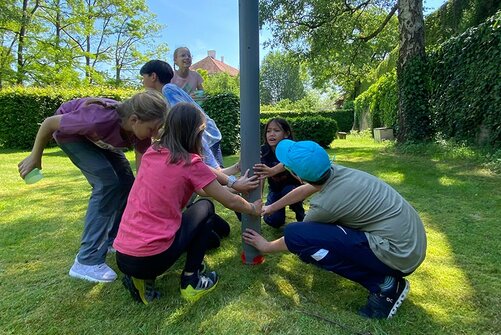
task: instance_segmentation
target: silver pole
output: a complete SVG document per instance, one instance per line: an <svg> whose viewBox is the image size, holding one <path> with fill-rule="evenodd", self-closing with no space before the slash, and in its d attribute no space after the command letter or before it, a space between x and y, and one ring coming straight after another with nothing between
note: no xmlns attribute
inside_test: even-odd
<svg viewBox="0 0 501 335"><path fill-rule="evenodd" d="M260 162L260 134L259 111L260 104L259 97L259 37L258 14L258 0L239 0L239 26L240 60L240 102L241 114L240 119L241 125L241 129L240 133L241 137L241 167L243 172L250 168L251 173L254 164ZM243 251L242 258L245 264L260 264L264 259L257 249L243 242ZM248 227L261 233L261 218L243 214L242 217L242 232ZM248 194L247 200L254 201L261 197L261 187Z"/></svg>

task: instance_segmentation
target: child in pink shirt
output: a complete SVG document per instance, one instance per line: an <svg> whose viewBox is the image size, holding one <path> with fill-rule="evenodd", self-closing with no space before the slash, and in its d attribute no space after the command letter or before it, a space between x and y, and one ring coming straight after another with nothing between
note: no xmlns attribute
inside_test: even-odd
<svg viewBox="0 0 501 335"><path fill-rule="evenodd" d="M200 156L202 147L202 134L205 128L205 116L195 105L187 103L178 103L168 113L160 140L146 151L143 157L141 169L131 190L114 245L116 251L117 265L124 274L123 283L135 300L147 304L160 295L154 288L155 279L171 267L182 253L186 252L186 261L181 277L181 296L190 301L194 301L214 289L218 281L217 272L206 272L203 260L208 242L208 237L212 229L212 219L214 215L214 205L209 199L203 199L196 202L183 211L193 192L214 198L228 208L254 215L259 216L261 211L261 200L249 203L241 197L228 191L219 184L208 166L204 164Z"/></svg>

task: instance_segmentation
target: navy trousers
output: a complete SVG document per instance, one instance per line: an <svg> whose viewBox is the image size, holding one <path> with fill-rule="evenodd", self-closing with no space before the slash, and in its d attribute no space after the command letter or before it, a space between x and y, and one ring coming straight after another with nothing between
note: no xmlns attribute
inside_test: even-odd
<svg viewBox="0 0 501 335"><path fill-rule="evenodd" d="M263 219L267 224L275 228L279 228L285 224L286 215L285 208L282 208L269 215L264 216ZM298 186L294 185L286 185L283 189L278 192L276 192L269 190L267 198L266 205L270 205L274 203L290 192ZM298 202L288 206L295 214L297 221L302 221L305 215L305 213L302 202Z"/></svg>
<svg viewBox="0 0 501 335"><path fill-rule="evenodd" d="M300 257L302 261L313 264L328 271L331 271L343 277L360 284L366 288L372 293L378 293L386 276L401 278L407 275L386 265L377 258L370 248L364 232L333 224L310 222L298 222L287 225L284 230L285 243L290 251Z"/></svg>

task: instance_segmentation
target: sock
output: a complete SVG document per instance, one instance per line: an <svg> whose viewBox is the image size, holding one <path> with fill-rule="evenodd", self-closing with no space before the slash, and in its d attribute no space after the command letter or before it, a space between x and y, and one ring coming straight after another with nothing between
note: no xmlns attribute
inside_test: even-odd
<svg viewBox="0 0 501 335"><path fill-rule="evenodd" d="M190 275L185 275L184 272L181 276L181 288L185 289L187 286L191 284L195 288L198 282L198 275L196 272Z"/></svg>

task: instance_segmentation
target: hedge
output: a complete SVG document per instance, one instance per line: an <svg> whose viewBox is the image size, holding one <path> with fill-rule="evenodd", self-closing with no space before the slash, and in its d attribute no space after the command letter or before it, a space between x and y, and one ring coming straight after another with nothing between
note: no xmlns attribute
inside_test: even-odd
<svg viewBox="0 0 501 335"><path fill-rule="evenodd" d="M267 119L273 117L280 117L286 119L300 117L312 117L319 116L335 120L339 131L348 132L352 129L353 124L354 120L354 113L353 109L340 109L338 110L320 111L308 112L286 111L261 111L261 119Z"/></svg>
<svg viewBox="0 0 501 335"><path fill-rule="evenodd" d="M216 123L222 134L223 140L222 138L221 147L223 154L227 155L236 153L240 148L240 109L239 111L240 103L239 98L232 93L221 93L223 94L212 95L208 95L206 99L203 103L203 107L206 112Z"/></svg>
<svg viewBox="0 0 501 335"><path fill-rule="evenodd" d="M0 90L0 118L4 121L0 122L0 147L4 148L31 149L40 124L44 119L52 115L63 102L76 98L90 96L111 98L120 101L130 97L138 91L131 90L122 90L100 87L70 90L58 87L52 88L31 88L15 87ZM264 125L270 117L283 117L289 121L297 139L308 139L313 140L326 147L333 141L337 130L350 131L353 121L353 110L343 110L342 111L304 112L300 113L292 112L268 112L261 113L261 124ZM230 92L216 95L209 95L202 105L204 109L210 117L214 119L223 136L222 149L225 155L236 153L240 147L240 125L239 98Z"/></svg>
<svg viewBox="0 0 501 335"><path fill-rule="evenodd" d="M264 127L270 118L279 117L286 119L291 127L293 134L295 140L312 140L324 147L328 147L335 138L338 130L337 123L334 119L312 114L314 113L309 114L305 117L303 112L303 116L295 117L285 117L276 114L269 117L269 118L260 118L261 134L264 134ZM263 142L264 140L264 135L263 136Z"/></svg>
<svg viewBox="0 0 501 335"><path fill-rule="evenodd" d="M129 90L120 90L102 87L75 89L71 90L59 87L49 88L35 88L13 87L0 90L0 133L0 147L7 148L30 149L32 146L40 124L47 117L52 116L57 109L62 103L76 98L90 96L106 97L118 100L123 100L133 95L137 91Z"/></svg>

